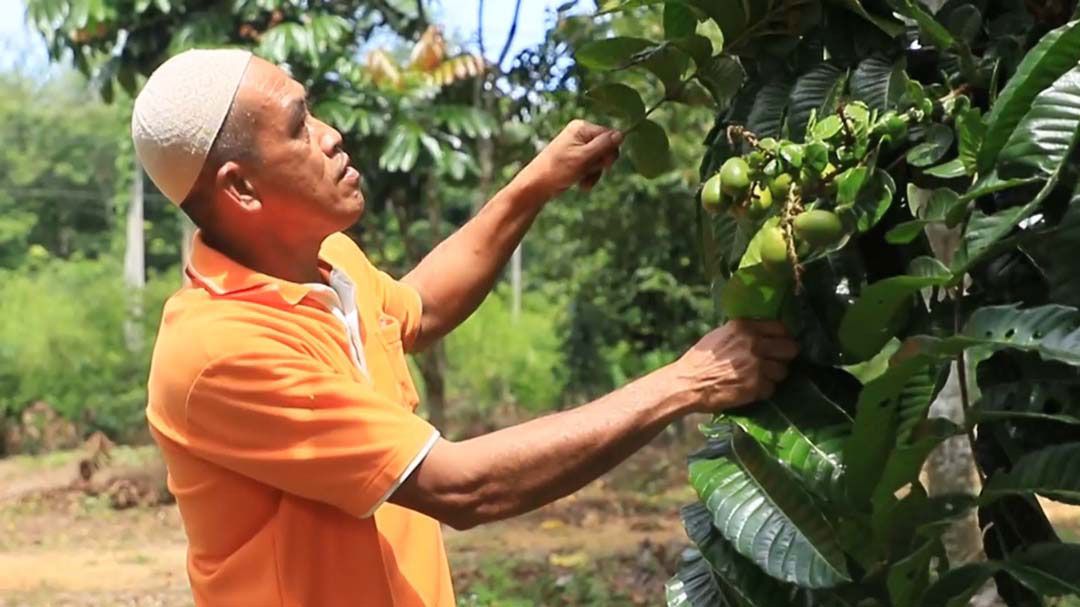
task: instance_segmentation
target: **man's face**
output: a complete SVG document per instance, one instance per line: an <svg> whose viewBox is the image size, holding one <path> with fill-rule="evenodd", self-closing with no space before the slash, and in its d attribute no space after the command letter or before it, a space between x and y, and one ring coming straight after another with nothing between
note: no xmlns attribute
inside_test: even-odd
<svg viewBox="0 0 1080 607"><path fill-rule="evenodd" d="M254 129L255 163L244 167L244 176L253 186L267 216L275 224L297 230L331 233L345 229L358 220L364 208L359 172L349 164L349 157L341 149L342 137L336 130L311 115L307 106L305 88L276 66L259 58L252 58L236 96L235 109L248 114L244 121Z"/></svg>

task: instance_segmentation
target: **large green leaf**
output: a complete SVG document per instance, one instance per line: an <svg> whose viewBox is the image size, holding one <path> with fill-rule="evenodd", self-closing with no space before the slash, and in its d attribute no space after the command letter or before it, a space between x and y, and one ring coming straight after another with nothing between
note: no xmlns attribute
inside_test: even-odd
<svg viewBox="0 0 1080 607"><path fill-rule="evenodd" d="M956 41L947 28L936 20L924 7L918 0L890 0L890 4L895 8L898 13L913 20L919 27L925 41L929 42L940 50L948 50L955 45Z"/></svg>
<svg viewBox="0 0 1080 607"><path fill-rule="evenodd" d="M1008 139L998 158L998 163L1005 169L1022 168L1024 175L1035 173L1047 178L1053 176L1074 146L1080 129L1080 65L1067 72L1036 97L1032 106Z"/></svg>
<svg viewBox="0 0 1080 607"><path fill-rule="evenodd" d="M693 34L697 24L697 16L694 11L687 5L675 2L665 2L663 9L663 21L665 38L670 39L675 39L684 37Z"/></svg>
<svg viewBox="0 0 1080 607"><path fill-rule="evenodd" d="M823 61L798 78L790 94L787 125L789 137L797 142L803 138L811 114L815 112L820 116L834 111L840 93L846 81L847 71Z"/></svg>
<svg viewBox="0 0 1080 607"><path fill-rule="evenodd" d="M689 550L684 554L678 571L665 585L665 595L667 607L716 607L726 605L725 601L709 564L697 550Z"/></svg>
<svg viewBox="0 0 1080 607"><path fill-rule="evenodd" d="M892 204L896 191L896 185L889 173L882 169L876 167L869 174L859 189L853 204L838 205L836 211L850 215L855 227L860 232L866 232L873 228L884 216Z"/></svg>
<svg viewBox="0 0 1080 607"><path fill-rule="evenodd" d="M714 525L739 553L748 558L775 578L807 588L827 588L850 580L844 555L836 539L836 532L795 476L780 463L772 459L754 439L740 430L735 430L730 443L731 453L690 463L690 482L712 515Z"/></svg>
<svg viewBox="0 0 1080 607"><path fill-rule="evenodd" d="M623 147L638 173L648 178L654 178L666 172L672 168L672 160L669 141L663 128L653 120L646 119L638 123L636 127L627 134Z"/></svg>
<svg viewBox="0 0 1080 607"><path fill-rule="evenodd" d="M1021 380L997 383L987 386L981 385L981 394L973 409L974 418L981 422L1015 419L1045 420L1080 426L1080 377L1071 366L1066 373L1063 369L1043 363L1047 370L1037 375L1029 371Z"/></svg>
<svg viewBox="0 0 1080 607"><path fill-rule="evenodd" d="M1011 576L1041 595L1050 596L1080 595L1080 544L1072 543L1040 543L1028 547L1021 552L1014 554L1004 563L1004 567Z"/></svg>
<svg viewBox="0 0 1080 607"><path fill-rule="evenodd" d="M842 498L843 448L851 429L852 419L843 409L824 395L810 379L801 373L796 373L780 384L772 397L752 407L734 411L726 416L761 444L771 456L781 461L804 481L805 485L824 499Z"/></svg>
<svg viewBox="0 0 1080 607"><path fill-rule="evenodd" d="M982 353L975 355L980 359L996 349L1007 348L1036 352L1046 359L1056 360L1075 366L1080 366L1080 311L1070 307L1055 305L1048 305L1024 309L1012 305L983 307L972 313L965 326L961 336L956 339L968 346L981 346Z"/></svg>
<svg viewBox="0 0 1080 607"><path fill-rule="evenodd" d="M759 319L776 319L789 289L790 279L789 274L782 274L766 269L764 265L758 264L741 268L733 274L720 294L720 307L726 319L752 318Z"/></svg>
<svg viewBox="0 0 1080 607"><path fill-rule="evenodd" d="M1018 125L1031 107L1039 93L1068 71L1074 68L1080 59L1080 21L1073 21L1046 34L1034 48L1025 55L1023 60L994 103L987 118L987 132L978 154L978 167L980 172L986 173L995 165L999 154Z"/></svg>
<svg viewBox="0 0 1080 607"><path fill-rule="evenodd" d="M1009 471L993 475L987 482L982 494L983 500L991 500L1007 494L1019 494L1036 493L1055 500L1073 504L1080 504L1080 443L1070 443L1048 447L1021 457Z"/></svg>
<svg viewBox="0 0 1080 607"><path fill-rule="evenodd" d="M791 88L790 82L779 80L768 83L758 92L747 120L747 128L759 137L780 137L784 118L788 103L788 95Z"/></svg>
<svg viewBox="0 0 1080 607"><path fill-rule="evenodd" d="M576 50L575 57L578 63L584 67L590 69L603 71L627 67L640 59L639 55L648 50L657 48L654 43L646 39L620 36L588 42Z"/></svg>
<svg viewBox="0 0 1080 607"><path fill-rule="evenodd" d="M904 60L894 61L878 56L864 59L857 67L851 76L850 89L853 97L866 103L871 107L880 111L895 108L905 90L907 78L905 70L905 64Z"/></svg>
<svg viewBox="0 0 1080 607"><path fill-rule="evenodd" d="M918 276L906 275L896 276L879 281L865 288L858 299L847 311L840 326L839 335L840 343L851 362L861 362L869 359L879 352L906 322L915 294L925 288L947 284L953 277L942 265L937 274Z"/></svg>
<svg viewBox="0 0 1080 607"><path fill-rule="evenodd" d="M909 164L916 167L926 167L938 162L943 158L954 142L954 135L952 129L945 125L935 123L928 128L923 142L913 147L907 152L906 159Z"/></svg>
<svg viewBox="0 0 1080 607"><path fill-rule="evenodd" d="M919 601L929 582L930 562L941 550L940 542L932 541L927 541L924 545L905 557L899 560L890 567L887 578L887 585L892 605L896 607L918 607Z"/></svg>
<svg viewBox="0 0 1080 607"><path fill-rule="evenodd" d="M680 513L687 535L697 547L701 555L711 566L719 582L731 594L737 596L745 607L788 607L801 593L798 588L781 582L767 575L755 564L734 550L730 543L715 529L711 512L700 502L683 507Z"/></svg>
<svg viewBox="0 0 1080 607"><path fill-rule="evenodd" d="M714 99L718 108L727 107L741 87L746 75L741 64L734 58L727 56L718 56L710 59L698 68L696 78L707 89Z"/></svg>

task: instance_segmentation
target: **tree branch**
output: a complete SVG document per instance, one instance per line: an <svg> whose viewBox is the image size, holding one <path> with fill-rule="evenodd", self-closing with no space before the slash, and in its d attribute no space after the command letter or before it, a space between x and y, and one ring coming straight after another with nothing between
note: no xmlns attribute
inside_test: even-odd
<svg viewBox="0 0 1080 607"><path fill-rule="evenodd" d="M498 58L497 64L500 70L502 69L502 65L510 49L513 40L516 34L522 0L516 0L514 12L508 34Z"/></svg>

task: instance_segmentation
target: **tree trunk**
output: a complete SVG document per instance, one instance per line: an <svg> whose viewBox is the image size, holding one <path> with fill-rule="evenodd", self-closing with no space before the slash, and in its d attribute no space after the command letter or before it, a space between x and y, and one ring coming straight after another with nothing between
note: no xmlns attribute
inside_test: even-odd
<svg viewBox="0 0 1080 607"><path fill-rule="evenodd" d="M428 413L429 422L442 432L446 433L446 421L447 409L445 380L446 354L444 342L440 340L432 345L429 349L415 356L425 387L425 403Z"/></svg>
<svg viewBox="0 0 1080 607"><path fill-rule="evenodd" d="M128 317L125 323L125 340L128 350L133 353L137 353L141 350L143 341L142 324L142 291L145 286L144 219L143 207L144 197L144 176L142 167L137 158L134 158L132 196L126 219L126 233L124 263L124 281L129 302Z"/></svg>

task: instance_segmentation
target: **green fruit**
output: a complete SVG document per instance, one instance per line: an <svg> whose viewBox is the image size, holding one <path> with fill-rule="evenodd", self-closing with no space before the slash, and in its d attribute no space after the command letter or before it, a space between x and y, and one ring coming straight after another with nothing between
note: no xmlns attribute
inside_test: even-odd
<svg viewBox="0 0 1080 607"><path fill-rule="evenodd" d="M702 189L700 198L703 208L711 212L717 212L721 211L725 201L725 197L721 185L721 176L716 174L706 181Z"/></svg>
<svg viewBox="0 0 1080 607"><path fill-rule="evenodd" d="M740 157L731 157L721 166L720 175L723 192L737 199L743 199L750 185L749 165Z"/></svg>
<svg viewBox="0 0 1080 607"><path fill-rule="evenodd" d="M793 227L796 235L802 240L815 247L823 247L831 245L839 241L843 234L843 226L839 217L834 213L824 210L810 210L797 215L793 221Z"/></svg>
<svg viewBox="0 0 1080 607"><path fill-rule="evenodd" d="M760 186L754 186L749 204L749 212L751 217L759 219L768 215L773 203L773 197L771 192L768 188L764 188Z"/></svg>
<svg viewBox="0 0 1080 607"><path fill-rule="evenodd" d="M785 200L789 195L793 181L792 175L786 173L782 173L775 177L769 182L768 187L773 199Z"/></svg>
<svg viewBox="0 0 1080 607"><path fill-rule="evenodd" d="M774 226L769 226L762 228L760 239L761 237L759 250L762 262L767 268L774 270L787 267L789 262L787 254L787 243L782 230L778 227Z"/></svg>

